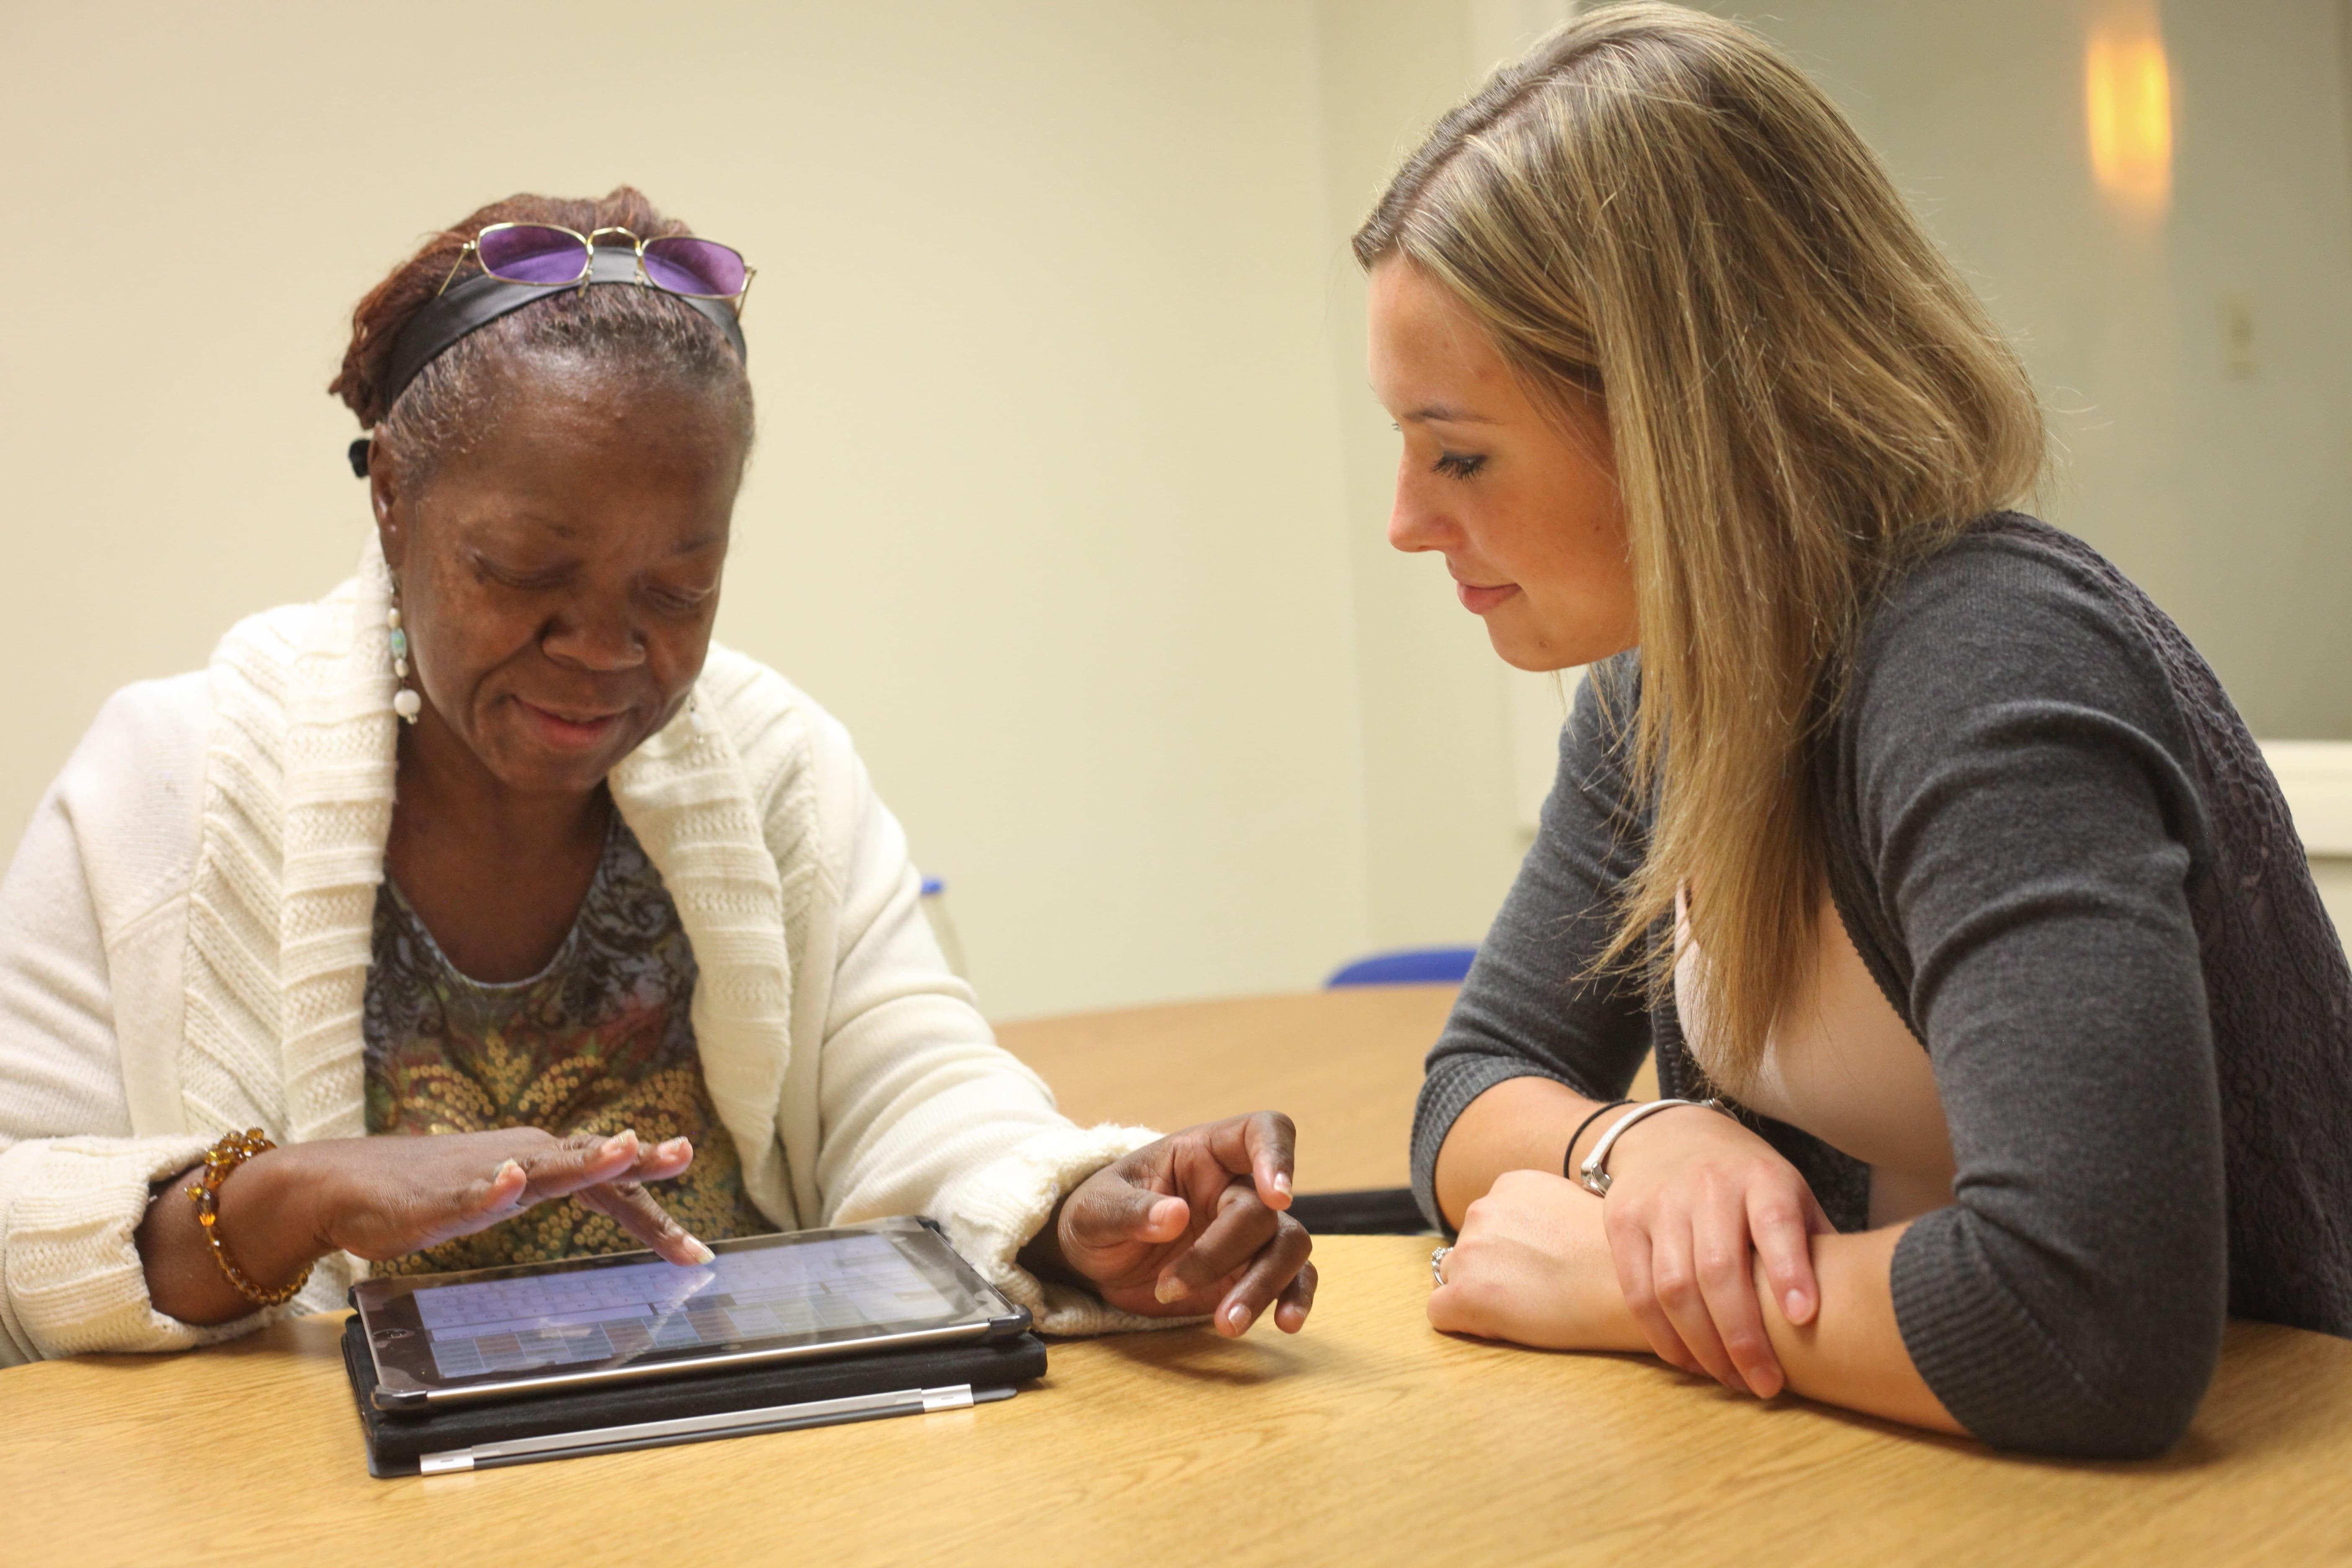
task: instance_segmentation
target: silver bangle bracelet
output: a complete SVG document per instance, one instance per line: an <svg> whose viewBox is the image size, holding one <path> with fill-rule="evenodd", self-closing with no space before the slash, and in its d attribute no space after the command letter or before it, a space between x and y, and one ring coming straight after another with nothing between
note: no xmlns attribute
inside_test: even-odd
<svg viewBox="0 0 2352 1568"><path fill-rule="evenodd" d="M1615 1142L1628 1129L1644 1118L1669 1108L1685 1106L1708 1109L1730 1117L1731 1111L1719 1098L1701 1101L1678 1099L1662 1099L1636 1106L1606 1128L1591 1152L1577 1169L1576 1180L1588 1191L1600 1197L1607 1196L1612 1179L1606 1168L1606 1160Z"/></svg>

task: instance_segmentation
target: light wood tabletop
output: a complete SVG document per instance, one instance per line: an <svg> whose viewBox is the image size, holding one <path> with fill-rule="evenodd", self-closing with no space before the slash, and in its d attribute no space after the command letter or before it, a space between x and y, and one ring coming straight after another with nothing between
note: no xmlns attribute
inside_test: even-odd
<svg viewBox="0 0 2352 1568"><path fill-rule="evenodd" d="M5 1561L71 1564L402 1561L449 1564L976 1562L1234 1564L1867 1563L2270 1563L2352 1559L2352 1343L2286 1329L2233 1324L2214 1390L2178 1451L2157 1463L2084 1465L2012 1458L1790 1401L1760 1407L1636 1358L1540 1353L1442 1337L1425 1325L1429 1242L1404 1237L1330 1237L1318 1244L1323 1292L1306 1331L1294 1339L1261 1330L1232 1343L1193 1329L1055 1343L1046 1381L1009 1402L966 1411L428 1479L370 1479L330 1316L289 1321L246 1341L175 1357L94 1356L0 1372L0 1477L6 1480Z"/></svg>
<svg viewBox="0 0 2352 1568"><path fill-rule="evenodd" d="M1408 1185L1408 1140L1425 1055L1438 1037L1457 992L1452 985L1400 985L1188 1003L999 1024L999 1041L1046 1078L1066 1113L1083 1123L1119 1120L1171 1129L1247 1110L1276 1109L1289 1114L1299 1129L1297 1189L1305 1194ZM1632 1093L1643 1098L1654 1095L1654 1076L1646 1065Z"/></svg>
<svg viewBox="0 0 2352 1568"><path fill-rule="evenodd" d="M1408 1137L1424 1055L1437 1038L1456 992L1450 985L1371 987L1181 1004L1004 1023L996 1027L1000 1043L1035 1068L1053 1088L1065 1113L1082 1123L1128 1121L1171 1129L1244 1111L1275 1109L1291 1115L1298 1129L1297 1190L1310 1192L1404 1186L1409 1182Z"/></svg>
<svg viewBox="0 0 2352 1568"><path fill-rule="evenodd" d="M1331 1236L1317 1241L1322 1291L1305 1334L1287 1338L1262 1327L1236 1343L1192 1329L1055 1343L1047 1379L1012 1401L966 1411L428 1479L370 1479L331 1316L292 1321L240 1342L174 1357L93 1356L0 1371L0 1471L7 1506L0 1562L103 1563L434 1561L452 1567L629 1561L882 1563L943 1558L1049 1563L2294 1563L2352 1561L2352 1342L2262 1324L2232 1323L2214 1386L2186 1439L2165 1459L2136 1465L2021 1459L1788 1399L1759 1406L1641 1358L1543 1353L1444 1337L1427 1328L1428 1238ZM1006 1043L1049 1074L1073 1114L1174 1125L1261 1104L1282 1106L1300 1121L1303 1190L1401 1183L1417 1065L1452 999L1445 988L1394 989L1197 1005L1006 1026Z"/></svg>

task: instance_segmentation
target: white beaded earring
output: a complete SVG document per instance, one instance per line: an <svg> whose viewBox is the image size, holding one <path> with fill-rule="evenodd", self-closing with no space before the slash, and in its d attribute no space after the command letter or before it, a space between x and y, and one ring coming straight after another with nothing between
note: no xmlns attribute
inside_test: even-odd
<svg viewBox="0 0 2352 1568"><path fill-rule="evenodd" d="M407 636L403 626L402 615L396 602L388 608L386 618L394 674L398 686L393 700L393 710L401 719L411 724L417 723L421 713L422 702L420 694L405 684L409 675Z"/></svg>

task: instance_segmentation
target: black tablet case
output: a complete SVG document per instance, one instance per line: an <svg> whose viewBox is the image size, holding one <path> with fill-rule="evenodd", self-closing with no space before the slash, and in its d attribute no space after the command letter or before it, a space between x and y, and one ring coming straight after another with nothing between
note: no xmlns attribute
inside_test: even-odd
<svg viewBox="0 0 2352 1568"><path fill-rule="evenodd" d="M975 1392L1011 1388L1041 1377L1046 1369L1046 1345L1034 1334L825 1360L772 1363L729 1370L623 1382L594 1388L449 1406L416 1415L384 1413L372 1404L376 1371L356 1311L347 1321L341 1346L368 1450L370 1475L387 1478L417 1474L420 1456L494 1442L560 1433L921 1387L970 1384Z"/></svg>

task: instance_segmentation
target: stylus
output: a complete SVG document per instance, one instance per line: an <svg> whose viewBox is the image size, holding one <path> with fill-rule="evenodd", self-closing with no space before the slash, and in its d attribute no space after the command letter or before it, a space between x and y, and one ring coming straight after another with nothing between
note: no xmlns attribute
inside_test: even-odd
<svg viewBox="0 0 2352 1568"><path fill-rule="evenodd" d="M429 1476L558 1458L682 1444L717 1437L802 1428L961 1408L1011 1397L1017 1391L1009 1387L975 1390L967 1384L936 1388L918 1388L513 1439L423 1455L418 1473Z"/></svg>

